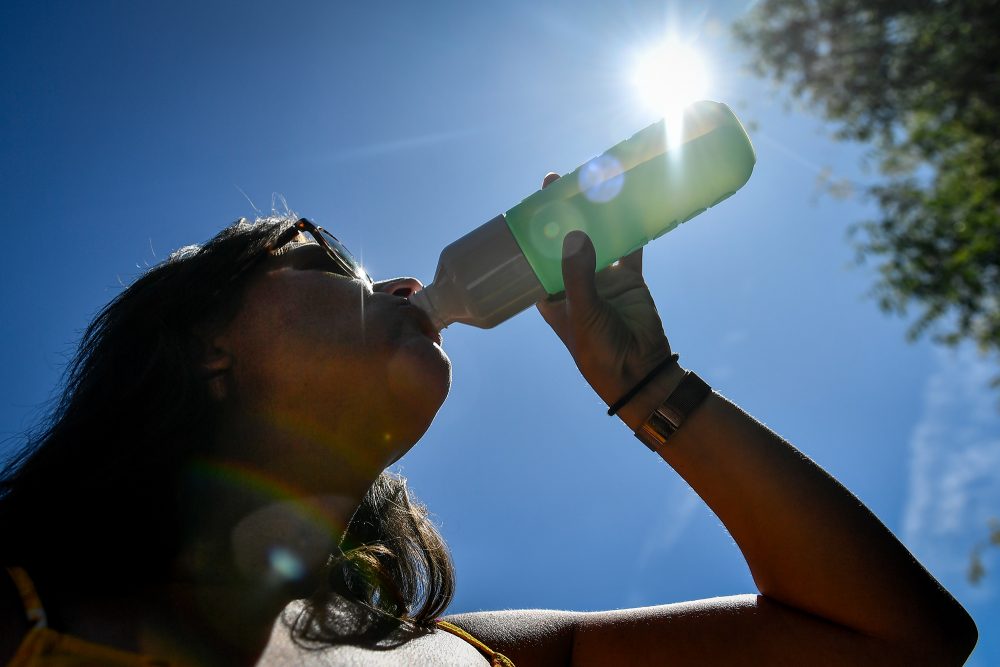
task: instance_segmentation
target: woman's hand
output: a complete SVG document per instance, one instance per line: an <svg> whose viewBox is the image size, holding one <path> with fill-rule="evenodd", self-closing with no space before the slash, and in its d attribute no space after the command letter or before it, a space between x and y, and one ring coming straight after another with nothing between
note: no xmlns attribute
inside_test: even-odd
<svg viewBox="0 0 1000 667"><path fill-rule="evenodd" d="M661 321L642 275L642 248L595 274L596 256L594 246L585 233L575 230L564 238L562 268L565 286L564 296L538 302L536 306L543 317L567 347L583 376L605 402L610 405L628 391L655 366L671 354ZM560 177L551 172L543 180L543 189Z"/></svg>

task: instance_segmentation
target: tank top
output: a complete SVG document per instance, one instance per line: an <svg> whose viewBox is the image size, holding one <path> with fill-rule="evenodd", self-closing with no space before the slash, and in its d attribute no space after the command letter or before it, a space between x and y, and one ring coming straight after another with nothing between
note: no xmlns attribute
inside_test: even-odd
<svg viewBox="0 0 1000 667"><path fill-rule="evenodd" d="M183 667L176 663L101 645L55 631L48 627L46 613L32 581L24 569L17 567L8 567L7 571L14 582L21 598L28 621L32 626L22 641L7 667L112 667ZM491 662L491 667L514 667L513 662L505 656L492 650L469 633L454 625L442 620L436 620L436 627L459 637L471 644L486 656Z"/></svg>

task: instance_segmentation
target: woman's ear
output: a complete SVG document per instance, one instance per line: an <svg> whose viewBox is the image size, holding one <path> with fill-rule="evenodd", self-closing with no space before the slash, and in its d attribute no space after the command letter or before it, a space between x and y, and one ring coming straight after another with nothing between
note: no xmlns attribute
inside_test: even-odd
<svg viewBox="0 0 1000 667"><path fill-rule="evenodd" d="M203 326L196 329L193 334L194 357L200 374L208 384L209 392L213 399L220 401L224 400L229 396L230 390L229 386L230 374L233 364L233 358L227 338L224 332L219 331L217 327Z"/></svg>

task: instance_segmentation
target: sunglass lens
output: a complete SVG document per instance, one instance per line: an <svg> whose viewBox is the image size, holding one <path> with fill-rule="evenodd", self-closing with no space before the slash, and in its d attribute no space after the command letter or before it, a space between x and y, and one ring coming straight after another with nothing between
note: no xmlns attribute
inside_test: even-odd
<svg viewBox="0 0 1000 667"><path fill-rule="evenodd" d="M325 230L321 229L323 237L337 256L349 267L356 277L371 281L371 279L365 271L361 264L347 249L337 238Z"/></svg>

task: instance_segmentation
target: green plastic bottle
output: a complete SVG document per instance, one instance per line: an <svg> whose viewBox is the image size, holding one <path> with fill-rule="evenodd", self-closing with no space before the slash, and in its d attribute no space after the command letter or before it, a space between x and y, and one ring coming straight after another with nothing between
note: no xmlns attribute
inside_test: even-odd
<svg viewBox="0 0 1000 667"><path fill-rule="evenodd" d="M746 131L727 105L703 100L685 108L683 125L669 131L662 120L628 138L446 247L442 252L433 282L410 298L413 303L428 313L439 330L456 321L487 329L515 315L546 296L563 290L561 263L563 238L572 230L584 230L592 240L597 254L598 271L731 196L748 181L755 163L755 154Z"/></svg>

